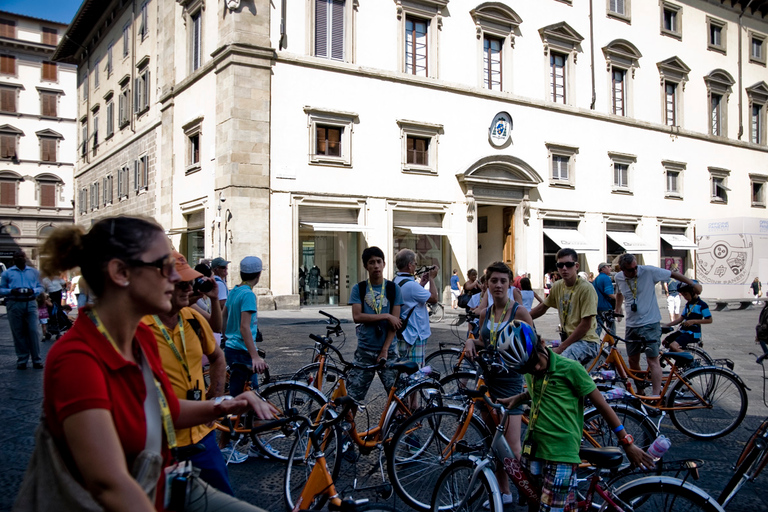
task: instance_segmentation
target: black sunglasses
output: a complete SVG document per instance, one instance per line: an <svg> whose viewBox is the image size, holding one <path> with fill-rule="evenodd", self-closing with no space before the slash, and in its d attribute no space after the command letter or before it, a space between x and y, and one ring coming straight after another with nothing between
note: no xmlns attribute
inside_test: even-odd
<svg viewBox="0 0 768 512"><path fill-rule="evenodd" d="M559 270L565 267L567 268L571 268L575 266L576 262L570 261L566 261L568 262L558 262L557 261L556 266Z"/></svg>
<svg viewBox="0 0 768 512"><path fill-rule="evenodd" d="M176 262L172 255L168 254L156 260L151 262L135 259L127 260L127 263L135 267L153 267L159 270L161 275L166 278L170 276L175 266Z"/></svg>

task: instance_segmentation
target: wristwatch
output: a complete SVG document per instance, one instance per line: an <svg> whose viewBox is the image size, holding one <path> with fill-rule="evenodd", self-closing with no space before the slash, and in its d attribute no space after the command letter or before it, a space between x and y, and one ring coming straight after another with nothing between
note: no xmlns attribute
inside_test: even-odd
<svg viewBox="0 0 768 512"><path fill-rule="evenodd" d="M233 399L233 397L229 395L223 395L225 396L221 396L214 398L213 402L215 406L219 405L224 401Z"/></svg>
<svg viewBox="0 0 768 512"><path fill-rule="evenodd" d="M630 445L634 443L634 439L632 435L631 434L627 434L617 442L623 446L627 446Z"/></svg>

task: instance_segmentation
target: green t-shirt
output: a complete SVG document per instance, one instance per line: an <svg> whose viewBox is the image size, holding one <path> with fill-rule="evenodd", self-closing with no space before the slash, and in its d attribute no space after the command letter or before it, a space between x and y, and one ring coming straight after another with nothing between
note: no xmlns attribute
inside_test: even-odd
<svg viewBox="0 0 768 512"><path fill-rule="evenodd" d="M549 350L550 361L547 373L548 379L543 398L541 394L545 376L535 377L529 373L524 376L531 397L532 409L540 407L538 418L534 424L533 430L529 429L525 439L531 438L535 442L536 452L532 455L538 459L567 463L581 463L579 455L583 428L584 397L596 389L596 385L579 362L565 358Z"/></svg>
<svg viewBox="0 0 768 512"><path fill-rule="evenodd" d="M568 288L562 279L554 284L549 294L545 299L544 304L549 307L558 309L560 322L568 336L573 332L584 317L592 316L590 328L581 340L586 341L599 342L600 340L596 333L596 320L598 297L594 288L588 281L578 277L573 287Z"/></svg>

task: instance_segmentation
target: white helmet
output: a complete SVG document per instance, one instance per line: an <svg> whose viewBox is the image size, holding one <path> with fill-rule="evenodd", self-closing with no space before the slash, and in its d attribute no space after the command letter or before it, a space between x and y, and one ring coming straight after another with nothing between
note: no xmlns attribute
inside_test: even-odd
<svg viewBox="0 0 768 512"><path fill-rule="evenodd" d="M539 337L533 328L525 322L516 320L509 323L505 329L500 333L499 354L505 362L514 370L519 372L525 368L527 363L538 353Z"/></svg>

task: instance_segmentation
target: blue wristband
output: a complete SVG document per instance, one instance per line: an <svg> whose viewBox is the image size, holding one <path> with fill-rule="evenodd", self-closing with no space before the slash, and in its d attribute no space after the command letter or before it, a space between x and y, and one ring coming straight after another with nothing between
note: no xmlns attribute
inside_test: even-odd
<svg viewBox="0 0 768 512"><path fill-rule="evenodd" d="M623 424L620 424L620 425L612 429L613 432L617 434L623 430L624 430L624 428Z"/></svg>

